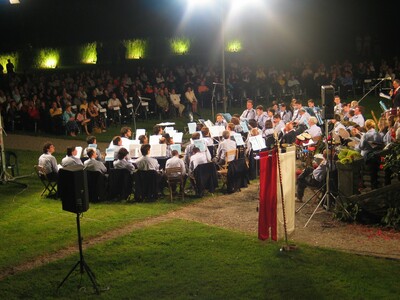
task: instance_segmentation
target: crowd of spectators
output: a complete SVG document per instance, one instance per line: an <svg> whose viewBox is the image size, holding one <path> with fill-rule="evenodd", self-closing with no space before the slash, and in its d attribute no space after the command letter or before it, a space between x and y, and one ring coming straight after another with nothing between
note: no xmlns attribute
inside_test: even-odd
<svg viewBox="0 0 400 300"><path fill-rule="evenodd" d="M114 107L119 107L120 115L118 122L122 122L133 112L126 107L132 103L134 111L139 104L141 97L151 98L148 108L144 106L137 110L139 117L147 117L147 112L154 112L167 116L181 116L190 111L194 112L205 107L210 107L214 86L216 101L221 101L222 87L214 83L221 83L221 72L218 66L196 63L153 66L146 64L123 68L118 71L100 67L72 70L57 70L35 71L23 74L16 72L1 74L0 97L0 107L6 130L21 129L74 135L83 130L88 134L95 128L105 130L109 123L117 121L117 116L113 115ZM298 59L284 67L255 65L234 61L228 62L226 70L227 86L229 101L241 103L243 99L249 98L254 99L257 104L263 104L268 108L268 101L276 100L280 102L285 101L284 97L311 98L318 98L321 85L332 84L343 98L354 96L355 89L360 87L366 79L386 77L396 78L400 70L400 63L396 57L391 60L351 62L347 60L330 64L326 64L320 61L302 61ZM191 99L186 96L191 89L195 92ZM101 110L107 109L107 119Z"/></svg>

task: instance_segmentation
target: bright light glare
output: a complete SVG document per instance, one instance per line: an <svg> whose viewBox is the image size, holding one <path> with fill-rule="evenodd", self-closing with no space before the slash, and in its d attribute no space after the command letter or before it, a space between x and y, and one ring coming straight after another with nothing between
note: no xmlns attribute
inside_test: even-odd
<svg viewBox="0 0 400 300"><path fill-rule="evenodd" d="M190 6L205 5L209 5L211 3L216 1L214 0L215 1L211 0L188 0L188 2Z"/></svg>
<svg viewBox="0 0 400 300"><path fill-rule="evenodd" d="M18 53L14 52L16 53L12 53L2 54L0 56L0 63L3 67L4 69L4 73L6 70L6 65L8 62L8 58L14 65L15 69L17 69L18 61Z"/></svg>
<svg viewBox="0 0 400 300"><path fill-rule="evenodd" d="M45 69L52 68L56 68L58 64L60 56L59 55L59 51L56 49L52 49L48 48L46 49L42 49L40 50L36 60L36 67L41 68L47 68Z"/></svg>
<svg viewBox="0 0 400 300"><path fill-rule="evenodd" d="M232 40L227 43L225 50L229 52L240 52L242 49L242 44L240 40L236 39L234 40Z"/></svg>
<svg viewBox="0 0 400 300"><path fill-rule="evenodd" d="M236 14L243 14L243 9L250 9L252 10L257 9L257 11L266 8L265 3L266 5L265 1L261 0L230 0L231 4L230 5L230 9L231 13Z"/></svg>
<svg viewBox="0 0 400 300"><path fill-rule="evenodd" d="M10 4L20 4L20 1L18 0L10 0L10 2L9 0Z"/></svg>
<svg viewBox="0 0 400 300"><path fill-rule="evenodd" d="M97 46L96 42L92 42L94 43L88 43L82 46L80 50L81 52L81 62L85 64L96 64L97 60L97 52L96 48Z"/></svg>
<svg viewBox="0 0 400 300"><path fill-rule="evenodd" d="M182 37L178 38L174 38L170 40L170 45L172 53L176 54L181 55L185 54L189 52L190 48L191 41L189 39Z"/></svg>
<svg viewBox="0 0 400 300"><path fill-rule="evenodd" d="M146 40L138 39L134 39L132 40L124 40L123 42L125 46L126 50L126 58L129 59L140 59L145 58L147 49L148 43Z"/></svg>

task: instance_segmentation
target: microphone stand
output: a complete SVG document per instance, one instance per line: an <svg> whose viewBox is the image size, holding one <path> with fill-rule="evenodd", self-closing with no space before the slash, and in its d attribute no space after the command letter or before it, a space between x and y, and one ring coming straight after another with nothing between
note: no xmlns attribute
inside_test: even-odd
<svg viewBox="0 0 400 300"><path fill-rule="evenodd" d="M357 101L358 105L367 95L371 94L369 93L376 89L376 87L380 85L383 81L388 80L390 79L388 78L382 78L379 82L368 91L361 99Z"/></svg>

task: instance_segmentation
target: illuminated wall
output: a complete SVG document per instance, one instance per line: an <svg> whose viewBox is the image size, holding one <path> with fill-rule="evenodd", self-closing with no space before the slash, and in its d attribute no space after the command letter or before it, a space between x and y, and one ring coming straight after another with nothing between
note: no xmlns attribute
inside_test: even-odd
<svg viewBox="0 0 400 300"><path fill-rule="evenodd" d="M228 52L240 52L242 49L242 44L240 40L236 39L235 39L227 42L225 50Z"/></svg>
<svg viewBox="0 0 400 300"><path fill-rule="evenodd" d="M6 73L6 64L9 62L6 60L10 59L14 66L14 71L17 69L18 65L18 53L15 52L13 53L0 54L0 63L3 67L4 68L3 73Z"/></svg>
<svg viewBox="0 0 400 300"><path fill-rule="evenodd" d="M95 42L91 42L93 43L88 43L84 45L80 48L80 62L86 64L96 64L97 60L97 49L96 51L97 43Z"/></svg>
<svg viewBox="0 0 400 300"><path fill-rule="evenodd" d="M59 50L50 48L44 48L46 49L42 49L39 51L35 61L35 67L44 69L49 68L56 68L58 65L60 58Z"/></svg>
<svg viewBox="0 0 400 300"><path fill-rule="evenodd" d="M178 38L172 38L169 40L171 52L174 54L183 55L183 54L187 54L190 50L191 43L190 39L182 37Z"/></svg>
<svg viewBox="0 0 400 300"><path fill-rule="evenodd" d="M123 43L126 49L126 56L125 54L126 59L141 59L146 57L147 52L148 44L147 40L139 39L134 39L132 40L124 40Z"/></svg>

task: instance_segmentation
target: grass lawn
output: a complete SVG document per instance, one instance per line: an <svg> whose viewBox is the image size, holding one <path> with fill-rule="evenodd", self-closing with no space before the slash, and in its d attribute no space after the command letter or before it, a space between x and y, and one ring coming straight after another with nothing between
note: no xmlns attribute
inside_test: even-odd
<svg viewBox="0 0 400 300"><path fill-rule="evenodd" d="M25 189L13 184L0 185L0 209L1 213L0 226L1 235L0 260L0 271L4 269L26 261L40 255L54 252L69 245L76 243L76 214L63 211L60 200L55 200L39 197L44 186L35 175L17 181L27 183L29 187ZM142 203L110 202L91 204L89 209L81 220L82 226L85 231L85 237L87 238L99 235L104 232L123 226L130 223L166 213L195 200L188 198L183 202L179 199L175 199L173 203L168 202L170 198L166 197L154 203ZM40 153L36 151L15 151L18 156L20 168L20 174L32 174L34 164L36 164Z"/></svg>
<svg viewBox="0 0 400 300"><path fill-rule="evenodd" d="M101 293L101 299L293 299L394 299L398 297L400 287L397 282L400 275L400 262L366 257L315 248L302 245L296 252L279 252L280 243L271 243L259 242L255 237L188 221L175 220L136 231L130 234L88 249L84 253L87 262L97 277L101 287L109 286L111 290ZM28 298L33 299L75 299L98 298L91 294L92 290L89 278L85 273L82 279L78 272L69 278L56 296L56 287L78 259L78 254L31 271L12 276L0 282L0 295L2 299ZM80 283L87 288L86 293L77 289Z"/></svg>

